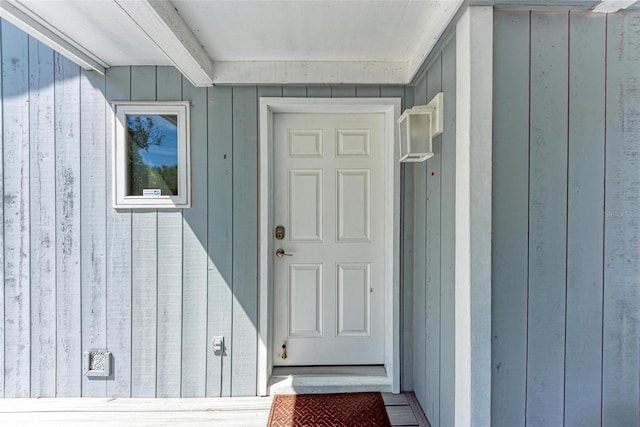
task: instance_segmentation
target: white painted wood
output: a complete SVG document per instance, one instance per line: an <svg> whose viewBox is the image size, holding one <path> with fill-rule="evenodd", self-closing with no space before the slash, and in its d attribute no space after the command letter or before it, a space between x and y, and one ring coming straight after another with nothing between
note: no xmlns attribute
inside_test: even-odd
<svg viewBox="0 0 640 427"><path fill-rule="evenodd" d="M284 316L285 325L279 325L288 331L288 336L294 338L319 338L323 336L324 310L324 288L323 264L288 264L288 271L284 272L286 276L285 281L288 285L284 292L288 295L288 303L282 304L276 303L276 309L285 309ZM281 358L285 358L286 351L282 350L277 354L282 354ZM277 363L281 357L273 356ZM276 337L276 342L280 341Z"/></svg>
<svg viewBox="0 0 640 427"><path fill-rule="evenodd" d="M409 403L405 394L403 393L396 394L390 393L382 393L383 400L386 406L397 406L408 405Z"/></svg>
<svg viewBox="0 0 640 427"><path fill-rule="evenodd" d="M40 2L29 0L15 0L15 5L18 1L28 13L56 34L65 42L79 50L95 57L96 61L105 69L112 66L147 65L171 65L170 61L156 45L122 9L115 1L111 0L76 3L72 2ZM97 31L104 26L108 28L104 31Z"/></svg>
<svg viewBox="0 0 640 427"><path fill-rule="evenodd" d="M384 201L383 197L384 177L384 123L380 115L277 114L274 118L274 194L274 225L283 225L287 231L283 241L274 241L273 246L292 253L292 257L272 258L274 265L274 365L383 364L384 260ZM341 157L339 147L341 130L367 132L372 154L358 157ZM354 283L353 271L357 267L366 271L359 284ZM364 295L357 296L351 288L364 285ZM281 345L286 342L287 358L282 357ZM357 322L351 315L366 316Z"/></svg>
<svg viewBox="0 0 640 427"><path fill-rule="evenodd" d="M492 121L493 8L487 6L468 8L456 26L456 149L455 220L456 224L455 241L455 302L456 306L455 331L455 425L462 426L490 424L491 356L491 236Z"/></svg>
<svg viewBox="0 0 640 427"><path fill-rule="evenodd" d="M391 406L387 408L387 413L390 421L393 426L414 426L418 424L415 416L410 406L406 405L407 406Z"/></svg>
<svg viewBox="0 0 640 427"><path fill-rule="evenodd" d="M114 131L115 137L112 142L113 161L112 177L115 190L113 194L113 206L118 209L139 208L190 208L192 203L191 196L191 158L190 103L177 101L150 102L134 101L113 102L115 130ZM127 125L128 116L135 115L168 115L177 117L176 126L177 138L178 172L178 195L142 196L129 194L129 178L128 174L129 152ZM143 68L142 70L154 70L151 68Z"/></svg>
<svg viewBox="0 0 640 427"><path fill-rule="evenodd" d="M448 26L451 25L456 13L462 8L466 6L464 0L454 0L440 3L439 6L429 18L429 20L423 22L425 30L423 38L418 38L417 43L409 59L408 64L409 77L408 82L413 81L420 73L423 64L427 59L429 55L436 46L439 40L443 35Z"/></svg>
<svg viewBox="0 0 640 427"><path fill-rule="evenodd" d="M15 0L7 0L0 3L0 17L15 25L22 30L36 38L45 44L73 61L87 70L92 70L104 75L107 64L92 53L80 47L57 29L46 20L42 19L39 15Z"/></svg>
<svg viewBox="0 0 640 427"><path fill-rule="evenodd" d="M264 61L247 60L249 61L216 61L214 65L214 75L213 84L245 84L257 82L261 84L405 84L410 80L406 62L350 61Z"/></svg>
<svg viewBox="0 0 640 427"><path fill-rule="evenodd" d="M169 411L174 412L203 411L250 410L268 410L272 401L272 397L243 397L239 398L192 398L188 399L178 398L48 398L36 399L15 399L9 398L0 400L0 414L25 412L23 413L42 413L80 411L87 413L104 412L140 413Z"/></svg>
<svg viewBox="0 0 640 427"><path fill-rule="evenodd" d="M4 399L0 401L0 422L4 425L62 426L75 425L85 425L89 419L93 425L133 426L180 425L201 426L210 425L235 427L240 426L266 426L273 399L269 397L249 397L245 398L146 399L85 398L79 399L68 398L48 399ZM421 414L411 411L416 409L409 405L409 401L404 394L383 393L387 413L393 425L416 425L427 426L428 424L421 422Z"/></svg>
<svg viewBox="0 0 640 427"><path fill-rule="evenodd" d="M327 375L340 375L363 376L385 376L386 372L384 366L378 365L340 365L336 366L278 366L273 368L273 376L304 375L314 375L318 376Z"/></svg>
<svg viewBox="0 0 640 427"><path fill-rule="evenodd" d="M392 385L390 379L386 374L380 375L355 375L343 374L333 375L329 374L323 375L314 374L310 375L300 374L281 376L274 375L270 378L269 387L269 392L271 395L280 394L306 394L329 393L349 393L367 391L392 392Z"/></svg>
<svg viewBox="0 0 640 427"><path fill-rule="evenodd" d="M393 218L393 226L386 228L384 237L389 249L385 251L385 264L390 267L385 269L386 283L391 284L385 291L385 297L390 306L385 313L385 366L392 384L392 391L399 391L399 337L394 338L399 327L399 295L398 291L399 259L398 250L393 250L399 246L399 193L396 189L399 184L399 169L396 165L397 154L393 143L397 131L395 121L399 115L400 99L316 99L294 99L262 98L260 104L260 215L259 268L259 305L258 394L267 393L267 384L271 369L268 356L273 345L269 322L272 315L269 309L271 278L270 260L274 249L272 240L273 222L269 193L272 189L271 172L272 168L270 151L273 144L271 134L274 113L298 112L353 113L380 112L385 116L385 138L389 143L385 145L386 149L385 174L386 192L391 195L386 198L385 209L388 218Z"/></svg>
<svg viewBox="0 0 640 427"><path fill-rule="evenodd" d="M194 85L264 83L294 84L299 83L407 84L420 70L423 62L461 6L462 0L437 2L404 0L387 0L372 2L337 2L326 8L323 2L243 1L192 2L187 0L166 1L37 2L32 0L10 1L4 9L16 9L23 14L13 19L36 36L65 50L74 61L89 69L119 65L160 65L175 64ZM349 25L344 24L344 17L349 17Z"/></svg>
<svg viewBox="0 0 640 427"><path fill-rule="evenodd" d="M189 0L176 0L173 4L205 45L206 49L216 61L240 61L248 59L262 61L313 61L322 60L345 61L408 61L418 44L423 40L436 38L446 15L451 5L433 4L408 0L391 0L371 2L337 2L329 7L323 2L300 2L248 0L239 3L233 0L222 0L194 7ZM268 40L264 38L263 34L269 34ZM236 38L228 37L231 33Z"/></svg>
<svg viewBox="0 0 640 427"><path fill-rule="evenodd" d="M132 2L133 1L114 0L139 27L143 32L147 34L160 49L194 86L210 86L213 82L213 62L182 17L170 2L154 1L145 0Z"/></svg>
<svg viewBox="0 0 640 427"><path fill-rule="evenodd" d="M167 411L157 412L126 412L122 413L116 412L110 412L106 417L102 414L92 417L90 425L107 426L135 426L140 427L145 426L152 427L168 425L210 426L212 424L222 427L264 427L268 419L269 409L265 410L241 412L236 411L222 412L224 411L178 412ZM31 414L0 414L0 421L5 425L54 426L64 427L76 425L80 426L87 425L87 413L70 412L69 413Z"/></svg>
<svg viewBox="0 0 640 427"><path fill-rule="evenodd" d="M593 10L594 13L613 13L627 8L637 2L637 0L602 0Z"/></svg>
<svg viewBox="0 0 640 427"><path fill-rule="evenodd" d="M372 288L371 269L371 264L367 263L338 263L337 268L337 333L338 337L345 337L356 336L369 337L371 334L372 318L372 311L370 293ZM378 311L374 316L382 315ZM377 310L380 307L372 307Z"/></svg>

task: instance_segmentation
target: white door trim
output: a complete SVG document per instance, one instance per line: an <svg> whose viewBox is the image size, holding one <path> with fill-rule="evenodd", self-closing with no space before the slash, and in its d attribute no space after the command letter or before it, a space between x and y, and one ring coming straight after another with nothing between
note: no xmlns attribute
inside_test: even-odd
<svg viewBox="0 0 640 427"><path fill-rule="evenodd" d="M273 273L272 268L273 248L271 236L273 230L272 181L273 113L384 113L385 131L385 263L386 301L390 303L385 306L385 366L391 386L391 391L400 392L400 317L399 272L400 200L400 172L396 139L397 133L396 119L400 116L401 102L399 98L260 98L259 115L259 216L258 339L258 362L257 395L266 395L273 366L272 356L272 311Z"/></svg>

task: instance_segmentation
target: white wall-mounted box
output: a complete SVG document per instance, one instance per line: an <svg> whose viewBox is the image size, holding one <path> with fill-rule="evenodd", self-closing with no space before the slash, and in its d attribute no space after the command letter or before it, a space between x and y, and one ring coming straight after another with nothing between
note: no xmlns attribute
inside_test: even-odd
<svg viewBox="0 0 640 427"><path fill-rule="evenodd" d="M433 138L442 133L443 127L443 93L439 92L427 105L418 106L405 110L398 120L399 130L399 136L400 162L420 162L426 160L434 155L432 145Z"/></svg>

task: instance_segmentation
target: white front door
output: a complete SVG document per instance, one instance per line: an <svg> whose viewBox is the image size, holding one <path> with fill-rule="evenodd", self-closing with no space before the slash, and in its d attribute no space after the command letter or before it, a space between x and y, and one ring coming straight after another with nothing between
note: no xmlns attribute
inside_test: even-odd
<svg viewBox="0 0 640 427"><path fill-rule="evenodd" d="M330 114L278 113L274 115L273 201L275 226L283 226L285 237L279 241L272 231L274 274L274 365L344 365L384 363L385 311L385 152L384 115L379 113L361 114ZM281 257L275 254L279 248ZM286 345L285 357L282 345Z"/></svg>

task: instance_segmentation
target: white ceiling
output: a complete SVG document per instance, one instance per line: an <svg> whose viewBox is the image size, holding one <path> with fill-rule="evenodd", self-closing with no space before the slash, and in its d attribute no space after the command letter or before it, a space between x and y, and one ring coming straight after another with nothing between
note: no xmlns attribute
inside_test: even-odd
<svg viewBox="0 0 640 427"><path fill-rule="evenodd" d="M219 83L408 83L461 4L463 0L207 0L29 0L2 0L0 11L5 18L66 54L85 67L100 70L110 66L131 65L175 65L197 85Z"/></svg>
<svg viewBox="0 0 640 427"><path fill-rule="evenodd" d="M102 72L108 67L126 65L175 65L194 85L262 83L285 84L349 84L405 84L410 82L462 4L511 5L584 5L591 8L600 2L593 0L206 0L0 0L0 16L40 39L86 68ZM636 0L604 0L599 7L608 11L628 6Z"/></svg>
<svg viewBox="0 0 640 427"><path fill-rule="evenodd" d="M173 3L213 60L229 61L407 61L411 59L416 47L416 42L429 35L428 27L435 10L442 7L443 2L405 0L367 2L363 1L232 1L173 0Z"/></svg>

